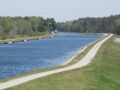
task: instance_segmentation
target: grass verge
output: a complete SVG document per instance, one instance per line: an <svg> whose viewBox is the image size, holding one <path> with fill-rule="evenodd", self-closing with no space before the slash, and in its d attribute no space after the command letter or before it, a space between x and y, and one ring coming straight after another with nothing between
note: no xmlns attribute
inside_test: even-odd
<svg viewBox="0 0 120 90"><path fill-rule="evenodd" d="M25 83L24 84L11 88L5 90L120 90L120 43L118 43L114 42L114 37L119 37L120 39L120 36L115 36L111 38L106 42L104 43L98 52L96 56L92 62L92 63L85 67L78 69L61 73L60 74L56 74L45 77L30 81L31 82Z"/></svg>

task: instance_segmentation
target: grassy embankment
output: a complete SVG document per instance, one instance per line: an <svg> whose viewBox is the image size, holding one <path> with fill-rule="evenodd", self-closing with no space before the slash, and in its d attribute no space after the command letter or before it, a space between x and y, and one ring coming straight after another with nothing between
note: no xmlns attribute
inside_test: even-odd
<svg viewBox="0 0 120 90"><path fill-rule="evenodd" d="M92 62L92 63L87 66L83 68L57 74L52 75L38 79L34 80L24 84L17 86L13 88L7 89L8 90L120 90L120 43L114 42L114 38L117 37L119 37L120 39L120 36L114 36L102 45L102 46L98 52L96 56Z"/></svg>

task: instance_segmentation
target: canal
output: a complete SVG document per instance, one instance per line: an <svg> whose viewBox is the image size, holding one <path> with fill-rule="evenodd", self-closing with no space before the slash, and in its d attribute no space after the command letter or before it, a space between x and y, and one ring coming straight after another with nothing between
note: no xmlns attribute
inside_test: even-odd
<svg viewBox="0 0 120 90"><path fill-rule="evenodd" d="M58 33L64 36L60 37L54 38L39 40L37 40L25 42L19 42L11 44L0 45L0 79L2 79L17 75L36 70L44 68L46 68L60 65L61 64L64 62L71 56L81 48L103 37L103 36L98 34L92 35L88 35L73 33Z"/></svg>

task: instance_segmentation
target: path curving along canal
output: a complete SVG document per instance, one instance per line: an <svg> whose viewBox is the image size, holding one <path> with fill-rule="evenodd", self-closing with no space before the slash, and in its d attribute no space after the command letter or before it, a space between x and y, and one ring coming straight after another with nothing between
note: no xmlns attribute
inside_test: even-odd
<svg viewBox="0 0 120 90"><path fill-rule="evenodd" d="M77 63L73 65L63 68L50 71L39 73L23 77L17 79L11 80L7 82L3 83L0 84L0 89L3 90L1 89L6 89L20 84L33 80L38 78L50 75L63 72L70 70L71 70L83 67L90 63L93 59L95 56L97 52L103 43L109 39L109 38L113 36L113 34L110 35L105 38L101 40L95 45L93 47L85 56L84 58Z"/></svg>

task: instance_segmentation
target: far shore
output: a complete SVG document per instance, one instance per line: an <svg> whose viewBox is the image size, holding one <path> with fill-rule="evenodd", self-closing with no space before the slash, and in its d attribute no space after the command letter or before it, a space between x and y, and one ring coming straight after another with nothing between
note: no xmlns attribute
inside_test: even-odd
<svg viewBox="0 0 120 90"><path fill-rule="evenodd" d="M0 40L0 44L8 44L18 42L25 42L35 40L39 40L43 39L52 38L59 37L59 35L57 34L48 34L44 35L38 36L24 37L12 39Z"/></svg>
<svg viewBox="0 0 120 90"><path fill-rule="evenodd" d="M8 39L2 40L0 38L0 45L3 44L9 44L19 42L25 42L34 40L38 40L50 38L60 37L60 35L56 34L45 34L47 35L36 36L22 37L20 37L12 39ZM98 33L104 35L105 36L109 35L104 33ZM96 34L94 33L88 33L85 35L90 34ZM84 33L76 33L79 34L86 34Z"/></svg>

